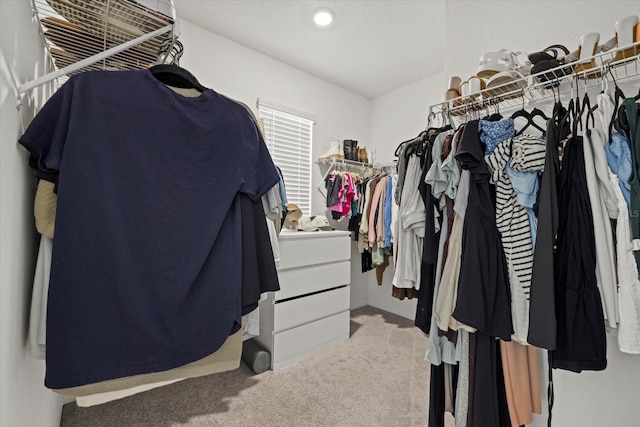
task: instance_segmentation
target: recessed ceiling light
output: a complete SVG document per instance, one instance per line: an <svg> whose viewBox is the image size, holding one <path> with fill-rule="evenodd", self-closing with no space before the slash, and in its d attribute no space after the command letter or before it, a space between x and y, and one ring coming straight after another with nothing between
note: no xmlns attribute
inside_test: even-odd
<svg viewBox="0 0 640 427"><path fill-rule="evenodd" d="M334 13L331 9L325 8L320 8L314 11L314 22L319 26L328 26L332 21L334 17Z"/></svg>

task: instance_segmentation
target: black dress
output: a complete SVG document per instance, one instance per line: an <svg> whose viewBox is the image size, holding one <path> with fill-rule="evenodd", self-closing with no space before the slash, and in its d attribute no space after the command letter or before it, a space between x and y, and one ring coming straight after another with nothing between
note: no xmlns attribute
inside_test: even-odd
<svg viewBox="0 0 640 427"><path fill-rule="evenodd" d="M512 427L509 415L500 351L499 340L481 333L469 334L475 338L471 341L475 348L469 352L473 354L474 371L472 383L473 391L470 390L469 399L468 420L467 425L483 427Z"/></svg>
<svg viewBox="0 0 640 427"><path fill-rule="evenodd" d="M466 126L458 147L456 157L461 163L462 168L471 172L467 212L465 216L462 240L462 251L457 300L453 315L458 321L475 328L486 335L510 341L513 330L511 314L510 287L506 262L499 232L496 225L495 214L495 190L489 181L490 175L484 159L484 150L478 134L478 121L471 121Z"/></svg>
<svg viewBox="0 0 640 427"><path fill-rule="evenodd" d="M538 227L534 252L534 261L532 271L530 301L528 343L537 347L553 350L556 346L556 325L554 287L554 248L558 225L558 176L560 169L558 150L561 141L568 136L570 129L568 112L558 104L554 112L554 118L548 121L547 128L547 140L544 171L542 177L536 205L537 209Z"/></svg>
<svg viewBox="0 0 640 427"><path fill-rule="evenodd" d="M431 185L425 183L424 179L433 162L432 151L433 145L437 134L432 134L429 139L422 157L422 171L418 188L424 203L426 215L425 220L425 234L423 240L423 247L421 267L421 280L415 318L414 325L422 330L425 334L429 334L431 324L432 310L435 286L435 278L438 249L439 233L435 233L435 217L433 207L437 204L432 194Z"/></svg>
<svg viewBox="0 0 640 427"><path fill-rule="evenodd" d="M239 194L242 212L242 260L243 264L242 287L242 315L248 314L258 307L258 302L262 293L280 291L279 281L275 264L269 233L265 219L264 209L260 200L254 201L244 194Z"/></svg>
<svg viewBox="0 0 640 427"><path fill-rule="evenodd" d="M602 304L599 290L597 286L595 269L596 261L593 219L586 179L583 140L582 136L573 136L566 145L562 162L558 202L559 206L559 223L554 271L555 287L555 302L557 322L557 348L550 353L552 367L577 372L584 370L602 370L607 367L605 325Z"/></svg>

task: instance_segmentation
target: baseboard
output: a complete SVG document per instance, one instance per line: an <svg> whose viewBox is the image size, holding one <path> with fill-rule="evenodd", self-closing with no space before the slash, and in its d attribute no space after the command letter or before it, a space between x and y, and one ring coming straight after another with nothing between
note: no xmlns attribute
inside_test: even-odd
<svg viewBox="0 0 640 427"><path fill-rule="evenodd" d="M406 310L399 310L395 307L391 305L381 304L373 304L367 304L373 307L405 318L410 320L414 320L415 316L415 312L410 313Z"/></svg>
<svg viewBox="0 0 640 427"><path fill-rule="evenodd" d="M350 305L350 310L354 310L369 305L367 302L368 301L360 300L362 301L352 302Z"/></svg>

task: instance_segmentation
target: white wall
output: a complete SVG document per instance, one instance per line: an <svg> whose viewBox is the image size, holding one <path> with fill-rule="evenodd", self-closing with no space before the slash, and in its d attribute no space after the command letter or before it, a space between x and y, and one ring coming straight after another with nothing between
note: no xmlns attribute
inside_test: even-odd
<svg viewBox="0 0 640 427"><path fill-rule="evenodd" d="M444 73L374 99L371 110L371 137L381 158L390 160L397 143L416 134L423 127L429 104L440 102L450 75L457 75L465 79L476 72L479 57L484 53L504 48L529 52L540 50L552 44L563 44L572 51L577 49L580 35L592 31L600 31L602 41L614 36L613 23L626 15L640 15L640 4L636 1L552 1L546 2L517 0L513 1L447 1L445 12L446 27ZM605 371L576 374L554 370L555 404L553 415L553 425L561 427L570 426L597 427L605 426L630 427L639 425L638 416L640 373L640 357L623 354L618 351L614 334L608 337L608 366ZM414 315L408 306L399 308L384 289L379 290L369 287L370 305L396 308L410 318ZM545 415L535 417L534 426L546 426L546 400L543 404ZM546 385L546 361L543 380Z"/></svg>
<svg viewBox="0 0 640 427"><path fill-rule="evenodd" d="M614 36L613 24L619 19L626 16L640 14L640 4L637 0L625 1L569 1L563 0L542 2L527 0L498 1L494 0L472 1L459 0L445 2L445 59L444 70L446 76L459 75L463 80L476 73L479 59L482 54L503 48L514 51L532 52L539 51L553 44L562 44L571 51L577 50L580 36L588 32L600 32L601 40L605 41Z"/></svg>
<svg viewBox="0 0 640 427"><path fill-rule="evenodd" d="M370 124L371 144L381 162L388 162L394 160L394 151L401 142L413 138L426 128L429 105L439 102L442 98L444 74L439 73L373 99L371 105ZM399 300L391 297L393 270L390 266L385 272L382 286L377 285L375 275L370 273L368 279L368 297L369 305L391 312L410 319L414 319L416 308L416 300Z"/></svg>
<svg viewBox="0 0 640 427"><path fill-rule="evenodd" d="M28 154L16 144L21 132L21 120L29 121L33 116L33 109L26 102L22 109L22 115L17 111L14 80L23 83L42 73L41 44L36 24L31 17L30 1L4 1L0 2L0 337L0 426L27 426L42 427L59 425L62 399L44 387L44 362L31 359L27 354L26 343L31 288L35 263L36 233L33 224L33 210L34 180L32 171L28 168Z"/></svg>
<svg viewBox="0 0 640 427"><path fill-rule="evenodd" d="M314 128L312 158L314 162L325 150L325 144L330 140L349 139L358 140L360 145L366 145L369 138L369 114L370 100L297 69L272 58L215 34L187 21L180 21L180 39L186 48L180 64L191 71L202 84L246 104L256 112L256 98L263 98L313 114L316 120ZM354 246L351 283L351 303L354 308L367 304L367 280L369 276L361 274L359 269L360 259ZM312 212L304 214L325 214L325 199L316 189L322 178L320 168L314 164L312 168ZM346 229L346 222L338 224L341 229Z"/></svg>
<svg viewBox="0 0 640 427"><path fill-rule="evenodd" d="M365 145L369 135L369 99L358 95L281 62L270 57L210 32L187 21L180 21L180 39L186 48L180 64L190 70L204 85L212 88L218 92L243 102L256 111L256 99L260 97L313 114L317 120L313 130L313 158L314 162L324 151L326 142L341 139L353 139L361 141L360 145ZM315 189L321 178L320 169L315 164L313 168L312 212L307 214L317 214L324 213L324 200L320 193Z"/></svg>

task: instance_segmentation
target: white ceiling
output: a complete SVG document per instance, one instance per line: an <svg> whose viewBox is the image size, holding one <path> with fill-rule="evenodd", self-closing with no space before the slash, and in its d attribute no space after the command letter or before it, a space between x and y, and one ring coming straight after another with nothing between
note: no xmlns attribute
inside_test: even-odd
<svg viewBox="0 0 640 427"><path fill-rule="evenodd" d="M177 16L207 29L222 36L359 94L372 98L441 71L444 63L444 0L411 0L407 1L353 0L332 1L230 0L174 0ZM327 28L319 28L313 23L312 12L319 7L330 7L335 13L334 22Z"/></svg>

